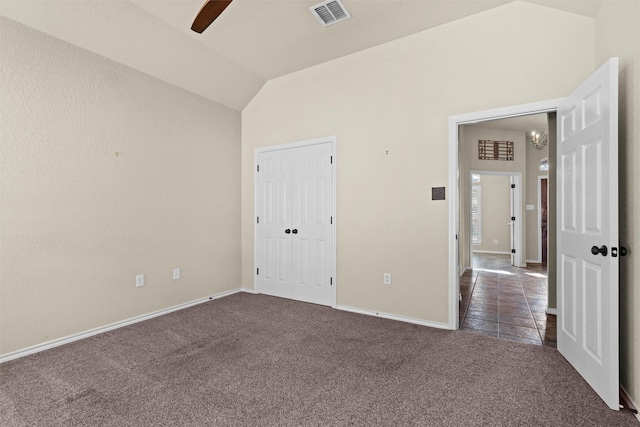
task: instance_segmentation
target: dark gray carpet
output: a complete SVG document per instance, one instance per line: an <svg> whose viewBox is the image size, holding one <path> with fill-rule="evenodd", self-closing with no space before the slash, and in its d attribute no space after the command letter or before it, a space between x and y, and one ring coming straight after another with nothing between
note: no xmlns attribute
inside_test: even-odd
<svg viewBox="0 0 640 427"><path fill-rule="evenodd" d="M462 331L446 331L345 312L319 306L259 295L238 294L173 313L0 365L0 425L5 426L331 426L360 425L401 426L539 425L560 426L638 426L631 413L610 411L555 349L506 341Z"/></svg>

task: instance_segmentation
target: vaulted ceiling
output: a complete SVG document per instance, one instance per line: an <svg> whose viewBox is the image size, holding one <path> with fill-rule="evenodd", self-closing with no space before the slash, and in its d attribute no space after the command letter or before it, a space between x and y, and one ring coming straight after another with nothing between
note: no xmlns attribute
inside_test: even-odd
<svg viewBox="0 0 640 427"><path fill-rule="evenodd" d="M205 0L0 0L0 14L51 35L235 109L242 110L268 80L431 28L508 3L514 0L342 0L353 18L324 28L309 10L318 0L235 0L203 34L192 32L189 27ZM603 0L526 0L533 3L594 18Z"/></svg>

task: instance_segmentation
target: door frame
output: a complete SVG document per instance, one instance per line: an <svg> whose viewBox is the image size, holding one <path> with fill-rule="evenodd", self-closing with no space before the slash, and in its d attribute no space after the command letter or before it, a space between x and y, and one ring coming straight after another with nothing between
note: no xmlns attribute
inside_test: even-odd
<svg viewBox="0 0 640 427"><path fill-rule="evenodd" d="M549 189L549 176L548 175L544 176L538 176L537 179L537 237L538 244L537 242L538 249L537 254L537 263L542 263L543 259L542 254L542 231L541 227L542 223L542 180L547 180L547 222L548 220L548 207L549 203L548 199ZM547 244L548 242L548 236L549 232L547 227ZM548 266L549 261L547 258L547 264ZM548 258L548 248L547 250L547 256Z"/></svg>
<svg viewBox="0 0 640 427"><path fill-rule="evenodd" d="M563 98L556 99L499 108L450 116L448 125L449 129L449 217L449 292L448 296L449 310L448 328L454 330L459 328L459 296L460 290L458 262L460 222L460 200L459 183L460 179L459 156L459 125L472 124L493 120L543 113L556 112Z"/></svg>
<svg viewBox="0 0 640 427"><path fill-rule="evenodd" d="M258 173L257 169L259 154L266 152L311 146L326 143L331 143L332 171L332 206L331 213L333 221L332 224L332 256L331 281L332 285L331 296L331 307L336 309L337 281L337 222L337 137L334 135L324 137L286 143L256 148L254 152L254 218L258 217ZM253 240L254 276L254 288L256 293L260 293L256 272L257 266L257 224L254 220Z"/></svg>

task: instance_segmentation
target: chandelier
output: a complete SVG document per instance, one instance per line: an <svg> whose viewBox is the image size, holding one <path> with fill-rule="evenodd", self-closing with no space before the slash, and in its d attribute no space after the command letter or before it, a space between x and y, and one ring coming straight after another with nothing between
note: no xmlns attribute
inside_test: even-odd
<svg viewBox="0 0 640 427"><path fill-rule="evenodd" d="M542 134L542 135L534 130L534 131L531 132L531 138L530 143L531 141L532 146L538 150L542 150L547 145L548 141L548 132L546 129Z"/></svg>

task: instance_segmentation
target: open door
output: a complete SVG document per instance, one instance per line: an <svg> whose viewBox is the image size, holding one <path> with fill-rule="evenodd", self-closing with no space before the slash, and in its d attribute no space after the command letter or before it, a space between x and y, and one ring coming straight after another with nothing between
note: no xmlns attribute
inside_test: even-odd
<svg viewBox="0 0 640 427"><path fill-rule="evenodd" d="M516 221L517 208L516 201L516 190L515 177L511 176L510 179L510 217L509 222L510 234L510 238L511 266L517 266L516 259L515 259L517 250L516 247L516 229L515 231Z"/></svg>
<svg viewBox="0 0 640 427"><path fill-rule="evenodd" d="M557 246L558 320L558 349L608 405L612 409L619 410L619 350L618 317L619 268L618 251L618 59L613 57L606 63L559 105L557 112L558 122L558 172L557 176L558 218Z"/></svg>

